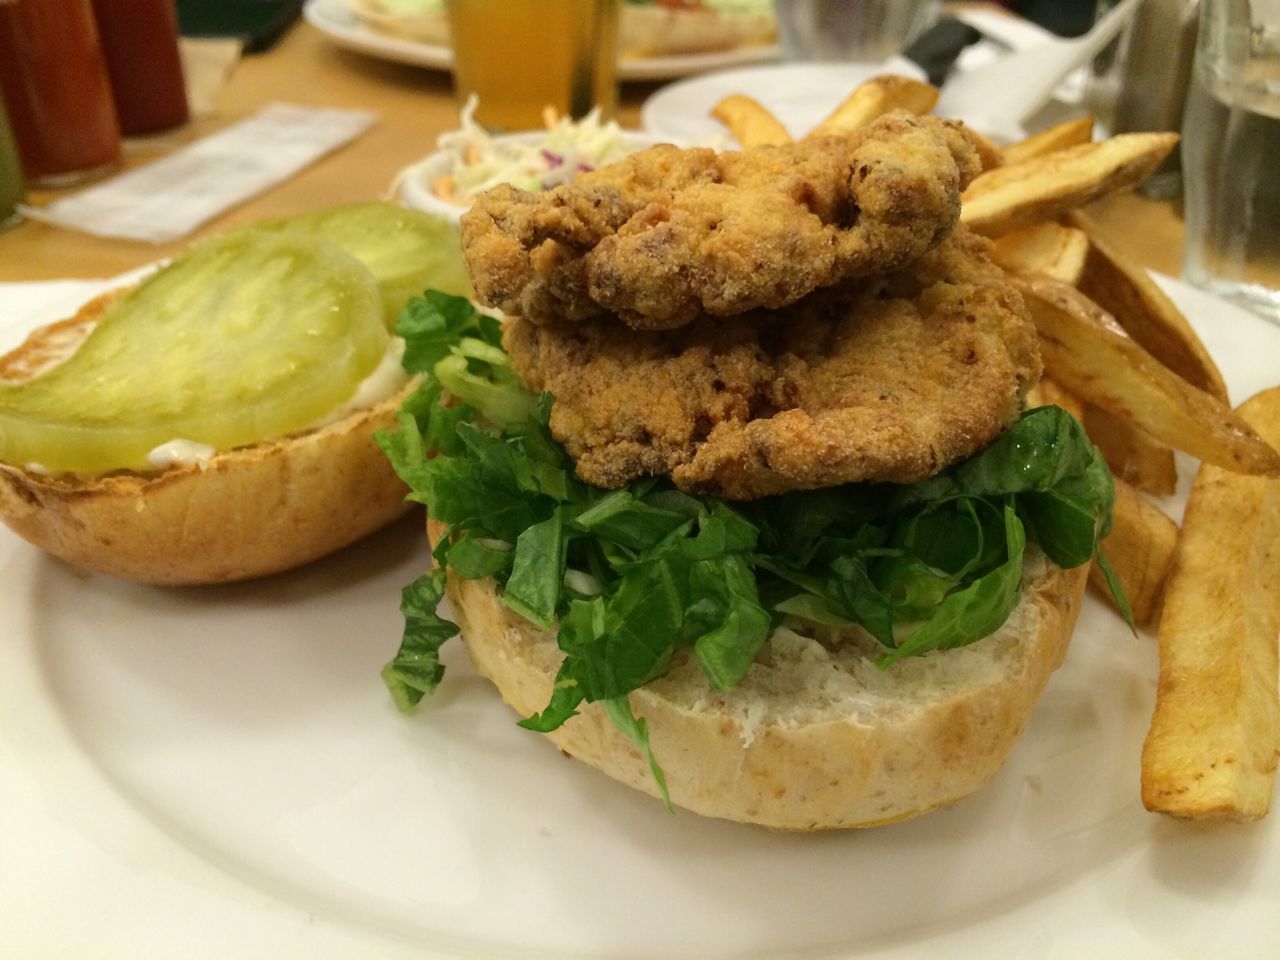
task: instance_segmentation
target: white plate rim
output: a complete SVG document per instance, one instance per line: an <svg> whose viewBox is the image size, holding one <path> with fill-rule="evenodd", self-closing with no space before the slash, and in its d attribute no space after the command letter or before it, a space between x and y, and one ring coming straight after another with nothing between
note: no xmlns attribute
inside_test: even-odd
<svg viewBox="0 0 1280 960"><path fill-rule="evenodd" d="M887 73L924 80L924 74L917 64L901 56L894 56L877 65L852 62L810 62L755 64L682 78L651 93L641 105L641 128L657 136L679 138L686 142L701 142L717 136L727 137L727 131L709 116L712 107L723 97L733 93L754 97L780 119L794 137L802 136L847 97L849 91L874 75ZM962 104L963 109L953 118L972 123L1000 143L1013 142L1026 134L1018 124L1004 123L996 130L981 112Z"/></svg>
<svg viewBox="0 0 1280 960"><path fill-rule="evenodd" d="M314 914L273 896L270 889L250 889L143 816L78 753L34 664L14 655L15 643L0 646L0 798L0 887L13 910L0 911L0 953L18 956L90 957L124 951L137 958L168 957L178 941L190 957L227 956L226 943L254 944L252 956L332 958L481 956L427 945L390 942L345 923L342 917ZM1052 901L983 919L945 938L924 930L919 940L905 947L865 952L856 947L831 949L831 957L936 958L964 955L1074 957L1088 952L1135 958L1252 956L1273 942L1269 895L1221 881L1239 899L1197 902L1213 920L1185 949L1172 950L1125 926L1126 913L1109 899L1117 894L1113 878L1105 874L1056 892ZM1233 334L1207 325L1237 324L1240 355L1264 357L1275 353L1248 347L1250 343L1280 343L1280 328L1174 279L1156 278L1186 310L1207 340L1223 342ZM1153 820L1153 832L1210 844L1212 829L1238 852L1280 863L1280 830L1274 817L1255 827L1187 827ZM33 615L29 602L0 577L0 600L11 628L26 642ZM10 567L16 551L32 549L0 530L0 572ZM79 915L66 919L65 896L83 884L86 905ZM1246 390L1265 385L1273 370L1251 369ZM1235 403L1243 399L1240 377L1228 371ZM69 788L52 799L44 787L50 781ZM189 942L193 928L210 935L204 942ZM16 285L0 285L0 302ZM82 830L88 821L98 830L91 837ZM227 931L215 933L214 924L228 924ZM122 281L101 281L103 290Z"/></svg>

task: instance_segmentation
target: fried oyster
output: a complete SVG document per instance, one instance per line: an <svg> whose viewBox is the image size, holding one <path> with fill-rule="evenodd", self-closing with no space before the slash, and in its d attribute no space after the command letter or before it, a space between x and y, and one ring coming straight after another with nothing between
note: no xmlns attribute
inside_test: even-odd
<svg viewBox="0 0 1280 960"><path fill-rule="evenodd" d="M942 244L895 273L847 282L811 295L783 310L754 310L728 321L706 316L663 336L634 330L608 318L542 327L522 318L507 322L503 343L525 385L554 395L550 429L577 462L578 476L596 486L617 488L638 477L669 474L679 488L738 500L858 481L915 482L987 446L1018 416L1026 390L1041 374L1036 334L1022 299L987 256L988 242L960 228Z"/></svg>
<svg viewBox="0 0 1280 960"><path fill-rule="evenodd" d="M533 194L504 185L481 196L462 219L463 250L480 300L538 325L618 318L637 330L674 329L705 315L730 316L761 308L783 309L820 288L901 268L940 243L958 222L961 193L980 168L977 155L961 124L897 111L847 136L810 138L796 143L725 153L663 145L642 151L551 191Z"/></svg>

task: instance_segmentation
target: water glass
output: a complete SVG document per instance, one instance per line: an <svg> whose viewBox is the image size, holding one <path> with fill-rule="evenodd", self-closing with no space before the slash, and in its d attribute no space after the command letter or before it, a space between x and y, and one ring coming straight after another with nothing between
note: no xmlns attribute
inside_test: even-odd
<svg viewBox="0 0 1280 960"><path fill-rule="evenodd" d="M1280 322L1280 0L1204 0L1191 85L1182 131L1186 228L1183 279Z"/></svg>
<svg viewBox="0 0 1280 960"><path fill-rule="evenodd" d="M455 90L461 103L474 94L478 99L477 121L493 130L514 131L543 128L543 112L549 107L559 116L581 117L597 106L607 118L615 110L618 92L616 65L617 58L618 0L448 0L447 5L453 50Z"/></svg>
<svg viewBox="0 0 1280 960"><path fill-rule="evenodd" d="M934 0L773 0L784 59L791 61L849 61L880 62L898 53L936 20L939 3Z"/></svg>

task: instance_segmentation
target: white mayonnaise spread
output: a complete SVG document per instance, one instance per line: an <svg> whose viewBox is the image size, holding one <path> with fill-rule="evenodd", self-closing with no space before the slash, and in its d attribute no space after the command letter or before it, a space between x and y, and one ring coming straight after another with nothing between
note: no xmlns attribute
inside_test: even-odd
<svg viewBox="0 0 1280 960"><path fill-rule="evenodd" d="M352 396L320 420L310 425L309 429L317 429L342 419L351 413L373 407L397 393L411 377L403 368L402 363L405 347L404 339L394 336L389 339L386 351L374 370L360 382ZM213 446L179 438L160 444L148 453L147 460L154 467L162 470L174 465L197 465L203 469L218 451Z"/></svg>
<svg viewBox="0 0 1280 960"><path fill-rule="evenodd" d="M310 426L315 429L337 421L354 412L371 408L397 393L409 379L410 375L404 369L402 363L405 350L405 340L399 336L391 336L382 359L374 369L357 387L353 395L345 402L319 421Z"/></svg>
<svg viewBox="0 0 1280 960"><path fill-rule="evenodd" d="M185 439L178 438L164 443L150 450L146 458L150 464L160 470L177 465L187 466L192 465L198 466L203 470L217 451L213 446Z"/></svg>

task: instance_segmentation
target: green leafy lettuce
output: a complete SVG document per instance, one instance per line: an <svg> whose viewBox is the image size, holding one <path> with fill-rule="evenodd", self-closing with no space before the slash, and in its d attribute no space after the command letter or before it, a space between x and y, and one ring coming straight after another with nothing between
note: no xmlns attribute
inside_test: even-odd
<svg viewBox="0 0 1280 960"><path fill-rule="evenodd" d="M1029 410L989 448L933 478L910 486L857 484L736 503L682 493L665 480L644 479L613 492L584 485L549 430L550 400L524 391L501 348L499 324L462 299L431 292L408 305L396 330L407 340L405 365L425 381L399 414L399 430L381 432L376 438L412 492L448 530L435 549L437 567L404 590L405 631L400 651L382 673L398 705L409 709L442 680L439 648L457 629L437 614L445 565L464 578L493 577L507 607L533 624L556 632L564 658L549 703L521 725L536 731L553 731L587 702L600 702L615 724L645 752L660 783L643 719L633 715L626 695L666 673L678 651L691 648L712 689L727 690L742 680L771 632L786 617L830 625L860 625L884 646L879 665L973 642L998 629L1018 602L1026 543L1034 540L1057 565L1070 568L1090 561L1109 525L1114 489L1106 466L1075 420L1057 406Z"/></svg>

